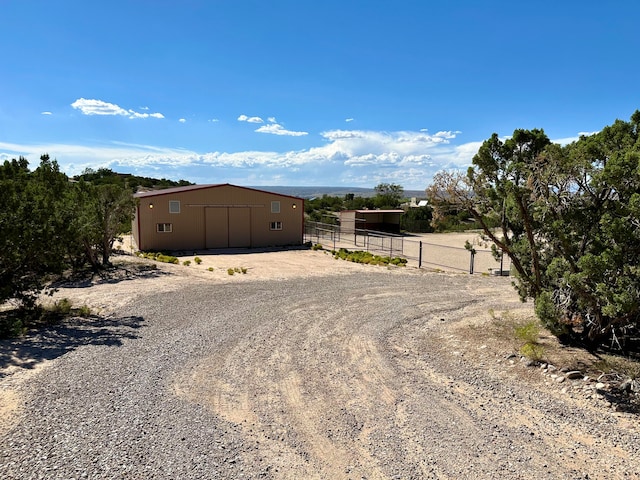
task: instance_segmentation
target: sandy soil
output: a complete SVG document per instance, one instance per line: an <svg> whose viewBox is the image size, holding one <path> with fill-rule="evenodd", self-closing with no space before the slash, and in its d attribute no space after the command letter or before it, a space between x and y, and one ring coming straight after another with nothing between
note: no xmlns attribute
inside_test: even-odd
<svg viewBox="0 0 640 480"><path fill-rule="evenodd" d="M461 423L459 444L491 449L491 438L478 425L495 422L505 449L515 448L523 462L532 461L536 471L546 471L554 478L569 478L569 472L601 473L603 478L638 478L620 473L625 462L640 467L637 448L604 439L593 431L599 420L627 437L640 434L636 417L619 411L595 390L595 382L561 382L557 370L526 367L518 356L511 356L517 349L512 332L504 329L504 322L531 318L531 305L521 305L506 280L482 287L476 282L464 287L478 303L472 303L462 295L437 307L446 312L447 321L424 324L424 318L439 317L430 304L415 303L410 292L403 292L407 303L426 313L381 337L378 329L363 321L356 312L347 312L350 324L341 322L345 310L325 311L327 320L321 330L312 320L299 326L275 325L280 331L255 330L256 338L240 341L233 349L248 353L248 343L260 338L261 349L252 349L254 357L218 353L187 366L182 380L174 382L176 395L198 402L205 400L215 415L242 427L245 436L263 445L264 462L280 468L273 478L296 478L292 473L328 478L389 478L384 462L393 465L395 455L409 455L379 448L387 440L374 436L392 424L407 437L393 448L403 449L403 443L416 449L405 460L421 466L420 474L438 478L455 478L455 458L439 463L447 452L452 418ZM203 263L196 265L193 254L180 256L180 265L168 265L127 255L113 257L118 269L103 276L62 284L49 301L67 297L75 306L87 305L94 314L106 315L148 295L176 292L186 286L239 285L262 281L284 282L371 272L381 268L335 260L327 251L292 250L253 252L197 252ZM20 359L13 359L12 366L0 370L0 434L15 425L21 414L21 385L43 368L55 368L55 361L40 362L37 369L20 368ZM549 357L556 367L583 368L594 359L582 352L562 349L551 336L542 337ZM323 378L314 378L312 373L328 366L337 377L349 379L324 391ZM372 302L392 301L402 305L396 292L375 289L370 294ZM388 274L399 277L424 276L424 271L413 268L388 267ZM468 234L429 238L430 243L457 244L469 238ZM540 450L528 438L504 437L525 430L539 436ZM568 464L546 465L545 448ZM582 413L575 417L586 425L572 426L570 419L556 409ZM431 388L429 413L420 410L427 385ZM419 412L424 423L419 431L408 420ZM492 460L486 457L477 464L491 472ZM297 305L292 314L315 308L312 304ZM598 448L609 451L608 459L597 459ZM318 425L329 423L335 430L318 431ZM429 439L419 437L426 431L439 436ZM546 417L549 404L555 409L551 420ZM299 457L299 449L304 447L310 457ZM543 406L536 403L542 397L549 399ZM475 461L467 450L464 461ZM267 398L265 391L281 392ZM452 277L450 273L442 276L443 282ZM331 350L319 350L325 343ZM240 270L229 276L228 269ZM321 394L311 397L310 389ZM341 402L349 408L337 409Z"/></svg>
<svg viewBox="0 0 640 480"><path fill-rule="evenodd" d="M210 252L199 252L197 256L203 260L199 265L194 262L195 255L181 255L179 265L156 262L127 254L114 256L112 260L117 269L99 276L61 283L52 296L43 296L41 302L46 305L51 304L64 298L69 299L74 307L88 306L92 314L107 315L145 295L160 293L169 293L191 285L218 283L223 284L252 282L264 280L281 280L329 275L344 275L356 271L366 271L367 266L336 260L326 251L293 250L286 251L265 251L247 253L242 251ZM0 432L14 424L21 402L17 389L41 369L49 367L52 362L20 358L9 353L8 361L0 365ZM129 250L130 238L115 246L123 250ZM231 276L227 269L240 269ZM182 264L187 260L192 261L188 267Z"/></svg>
<svg viewBox="0 0 640 480"><path fill-rule="evenodd" d="M74 284L66 284L51 297L51 301L66 297L77 306L86 304L95 313L109 312L128 303L141 295L162 292L168 292L184 287L184 282L197 283L241 282L271 280L299 279L330 275L344 275L359 271L367 271L370 267L334 259L327 250L311 251L307 249L275 250L229 249L231 250L203 251L177 254L180 263L176 265L150 261L127 254L114 256L113 263L128 268L129 272L118 271L112 279L108 274ZM423 269L464 273L468 271L469 253L463 248L466 240L477 248L480 265L475 272L488 272L488 266L496 267L496 263L489 259L489 249L476 232L443 234L422 234L406 238L409 243L421 241L430 246L425 246L425 251L436 258L425 257ZM126 236L122 241L113 247L124 252L136 251L131 236ZM416 273L417 261L411 260L404 272ZM348 242L336 243L336 248L343 247L354 250L359 248ZM144 279L144 288L139 288L140 283L134 281ZM229 275L228 269L239 269L233 275ZM131 281L120 281L123 275ZM196 265L196 256L203 261ZM324 245L328 250L333 245ZM189 260L189 266L182 265Z"/></svg>

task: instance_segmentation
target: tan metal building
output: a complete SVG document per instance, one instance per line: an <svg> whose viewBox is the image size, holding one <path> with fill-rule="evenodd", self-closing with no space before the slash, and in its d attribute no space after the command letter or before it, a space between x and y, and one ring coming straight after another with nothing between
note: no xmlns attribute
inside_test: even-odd
<svg viewBox="0 0 640 480"><path fill-rule="evenodd" d="M196 250L209 249L301 245L303 241L304 215L304 199L230 184L196 185L133 194L138 202L132 226L133 236L139 250L161 251L166 250Z"/></svg>

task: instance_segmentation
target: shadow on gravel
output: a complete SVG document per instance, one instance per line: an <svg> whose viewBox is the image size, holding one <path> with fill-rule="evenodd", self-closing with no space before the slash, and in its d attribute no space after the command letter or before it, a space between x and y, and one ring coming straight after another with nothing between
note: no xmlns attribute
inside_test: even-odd
<svg viewBox="0 0 640 480"><path fill-rule="evenodd" d="M213 255L233 255L263 253L298 251L306 251L311 249L310 241L308 244L287 246L267 247L248 247L226 248L206 249L184 250L179 250L171 251L172 255L180 256Z"/></svg>
<svg viewBox="0 0 640 480"><path fill-rule="evenodd" d="M599 390L597 391L610 403L614 406L615 411L633 414L640 415L640 394L634 393L624 387L624 386L617 385L609 391Z"/></svg>
<svg viewBox="0 0 640 480"><path fill-rule="evenodd" d="M109 346L121 346L124 339L134 339L138 338L137 330L143 327L144 318L137 316L110 318L97 316L86 318L76 317L66 320L61 324L50 325L30 331L23 337L0 340L0 370L12 366L28 369L34 368L41 362L57 358L84 345ZM0 371L0 378L4 375Z"/></svg>
<svg viewBox="0 0 640 480"><path fill-rule="evenodd" d="M86 288L97 285L104 284L115 284L124 281L157 277L171 275L171 273L160 270L155 264L139 263L141 264L117 265L108 269L98 272L91 270L86 270L79 272L71 278L65 278L49 285L52 289L65 288Z"/></svg>

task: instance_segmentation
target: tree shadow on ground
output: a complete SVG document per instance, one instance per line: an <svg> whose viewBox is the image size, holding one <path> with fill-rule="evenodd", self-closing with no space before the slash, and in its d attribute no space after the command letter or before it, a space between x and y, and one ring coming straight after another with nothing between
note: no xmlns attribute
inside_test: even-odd
<svg viewBox="0 0 640 480"><path fill-rule="evenodd" d="M226 248L204 249L176 250L172 250L171 254L179 257L203 255L233 255L261 253L286 252L295 251L306 251L311 249L311 242L300 245L280 246L252 247L232 247Z"/></svg>
<svg viewBox="0 0 640 480"><path fill-rule="evenodd" d="M125 265L119 264L97 272L89 269L77 272L70 276L51 283L50 289L67 288L86 288L102 284L115 284L124 281L157 277L171 275L171 273L158 269L156 265L152 263L133 263Z"/></svg>
<svg viewBox="0 0 640 480"><path fill-rule="evenodd" d="M640 397L638 393L634 393L629 389L625 388L618 384L608 391L604 390L598 390L598 393L602 395L608 402L612 404L617 412L632 413L630 414L640 415Z"/></svg>
<svg viewBox="0 0 640 480"><path fill-rule="evenodd" d="M138 316L112 317L90 316L92 317L72 317L58 324L44 326L30 331L21 337L0 340L0 378L8 374L2 371L12 367L27 369L32 369L42 362L55 359L84 345L105 346L121 346L124 340L139 338L138 330L143 327L144 318Z"/></svg>

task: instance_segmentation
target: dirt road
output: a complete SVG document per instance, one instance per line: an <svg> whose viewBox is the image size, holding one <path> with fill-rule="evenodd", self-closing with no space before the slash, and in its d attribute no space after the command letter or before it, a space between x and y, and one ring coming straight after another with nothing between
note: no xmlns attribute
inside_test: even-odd
<svg viewBox="0 0 640 480"><path fill-rule="evenodd" d="M535 371L505 357L510 353L488 346L472 333L486 328L494 311L531 313L517 299L508 279L357 266L355 272L307 277L219 283L199 282L167 292L141 296L106 323L94 326L103 335L114 339L72 348L17 388L23 403L14 426L2 438L0 469L6 478L193 478L359 479L480 478L640 478L640 441L637 418L594 405Z"/></svg>

